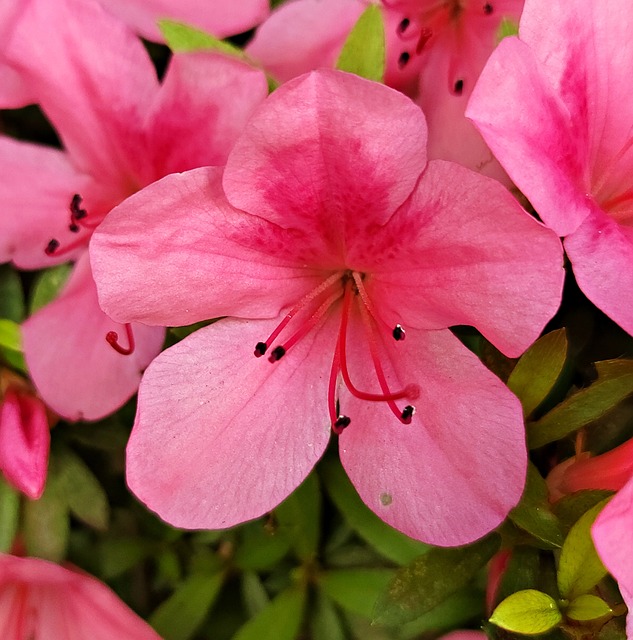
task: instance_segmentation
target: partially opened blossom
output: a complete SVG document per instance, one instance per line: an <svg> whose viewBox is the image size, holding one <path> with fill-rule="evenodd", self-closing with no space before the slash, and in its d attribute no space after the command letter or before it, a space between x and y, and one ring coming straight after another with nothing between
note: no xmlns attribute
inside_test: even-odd
<svg viewBox="0 0 633 640"><path fill-rule="evenodd" d="M524 0L497 0L490 2L471 0L384 0L377 3L382 6L385 23L387 52L385 83L415 97L426 115L429 131L428 149L429 157L455 161L488 175L507 181L507 177L474 127L464 116L464 110L477 79L497 41L499 28L503 20L518 21ZM260 26L248 48L249 54L261 62L272 75L284 81L309 70L324 66L334 66L346 38L370 0L291 0L280 7Z"/></svg>
<svg viewBox="0 0 633 640"><path fill-rule="evenodd" d="M36 397L26 381L8 370L0 369L0 470L10 484L32 499L38 499L43 492L46 480L49 453L50 435L48 416L46 408L42 401Z"/></svg>
<svg viewBox="0 0 633 640"><path fill-rule="evenodd" d="M489 145L512 179L533 204L543 221L565 239L564 245L580 287L589 299L629 333L633 334L633 180L633 133L631 126L633 115L629 86L633 65L633 6L625 0L604 3L576 0L554 3L543 0L526 0L518 36L504 39L489 61L471 98L467 114L477 125Z"/></svg>
<svg viewBox="0 0 633 640"><path fill-rule="evenodd" d="M105 585L89 575L65 568L45 560L0 554L0 625L3 640L160 640L158 634L129 608Z"/></svg>
<svg viewBox="0 0 633 640"><path fill-rule="evenodd" d="M162 37L156 23L162 19L169 19L183 22L213 34L217 37L222 38L248 31L265 19L269 12L269 4L268 0L208 0L139 0L99 0L101 4L132 27L145 38L156 41L162 41Z"/></svg>
<svg viewBox="0 0 633 640"><path fill-rule="evenodd" d="M228 315L162 353L146 371L139 393L138 413L127 453L127 481L136 495L172 525L191 528L223 528L258 516L275 507L305 478L325 449L332 429L338 433L341 461L366 504L390 524L412 536L440 545L462 544L479 537L499 524L522 494L526 463L522 415L517 399L446 328L455 324L474 324L503 351L516 357L534 340L558 306L562 281L561 247L557 237L525 213L501 185L455 164L425 159L426 125L418 106L396 91L345 73L321 70L284 84L258 109L230 154L226 168L204 168L164 178L116 207L91 239L91 259L103 308L119 321L178 325Z"/></svg>
<svg viewBox="0 0 633 640"><path fill-rule="evenodd" d="M42 398L57 412L68 419L97 419L117 409L136 391L142 371L163 346L164 329L115 323L100 310L86 250L91 234L111 208L138 189L167 174L203 165L224 163L231 145L255 106L268 94L264 74L237 61L209 53L174 56L161 85L144 47L127 27L90 0L20 0L20 15L3 45L3 54L36 97L62 139L64 151L0 137L0 194L3 210L0 220L0 261L12 261L20 268L40 268L72 259L76 266L59 297L27 320L23 327L23 342L28 368Z"/></svg>

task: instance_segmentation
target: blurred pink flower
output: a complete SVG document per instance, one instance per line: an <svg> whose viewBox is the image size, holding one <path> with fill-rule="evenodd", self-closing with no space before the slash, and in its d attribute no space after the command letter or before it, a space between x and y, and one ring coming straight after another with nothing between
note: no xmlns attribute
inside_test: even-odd
<svg viewBox="0 0 633 640"><path fill-rule="evenodd" d="M633 334L633 153L633 111L629 87L633 66L633 10L628 0L605 3L572 0L556 3L545 0L526 0L518 37L505 38L489 61L473 93L467 112L509 175L531 202L544 222L565 239L564 245L580 287L589 299L629 333Z"/></svg>
<svg viewBox="0 0 633 640"><path fill-rule="evenodd" d="M64 151L1 137L0 142L0 193L5 213L0 219L0 261L13 261L19 268L39 268L70 259L77 261L72 275L58 298L28 319L23 326L24 351L31 375L45 402L66 419L99 419L120 407L136 391L143 370L161 348L165 329L140 325L123 326L107 317L99 308L87 252L89 237L110 209L133 192L167 174L209 164L224 164L230 147L253 109L268 94L265 74L235 60L208 53L174 56L161 85L142 43L120 22L90 0L20 0L19 20L14 20L3 44L3 55L39 102L63 141ZM117 352L105 341L106 334L123 354Z"/></svg>
<svg viewBox="0 0 633 640"><path fill-rule="evenodd" d="M37 558L24 558L0 554L0 626L3 640L112 640L116 639L135 640L160 640L158 634L122 602L108 587L91 576Z"/></svg>
<svg viewBox="0 0 633 640"><path fill-rule="evenodd" d="M198 331L159 356L147 370L139 394L139 411L128 449L127 482L140 499L174 525L191 528L222 528L256 517L276 506L304 479L327 446L331 427L340 434L341 461L366 504L388 523L414 537L442 545L462 544L480 537L499 524L521 496L526 464L522 414L517 399L446 328L457 323L474 325L507 354L518 356L538 335L559 304L563 274L560 244L556 236L525 213L501 185L455 164L425 159L426 129L423 113L401 93L346 73L323 70L297 79L276 90L254 115L230 155L225 170L212 168L166 177L115 208L92 238L91 255L103 308L119 321L185 325L208 318L229 317Z"/></svg>

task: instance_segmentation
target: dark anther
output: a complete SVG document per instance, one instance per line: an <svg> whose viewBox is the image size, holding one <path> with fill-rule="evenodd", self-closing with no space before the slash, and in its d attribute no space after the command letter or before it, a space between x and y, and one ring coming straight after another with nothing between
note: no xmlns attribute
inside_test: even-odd
<svg viewBox="0 0 633 640"><path fill-rule="evenodd" d="M270 357L269 355L269 360L270 362L274 362L279 360L285 355L286 351L283 346L278 346L272 351Z"/></svg>
<svg viewBox="0 0 633 640"><path fill-rule="evenodd" d="M410 21L408 18L404 18L399 24L397 30L398 34L403 34L407 30L410 25Z"/></svg>
<svg viewBox="0 0 633 640"><path fill-rule="evenodd" d="M68 227L71 232L75 233L79 232L80 228L75 222L71 222Z"/></svg>
<svg viewBox="0 0 633 640"><path fill-rule="evenodd" d="M45 250L46 255L50 256L54 255L54 254L59 247L60 246L60 242L56 239L51 239L48 244Z"/></svg>
<svg viewBox="0 0 633 640"><path fill-rule="evenodd" d="M262 342L258 342L255 347L254 354L257 358L263 356L266 352L268 347L266 343Z"/></svg>
<svg viewBox="0 0 633 640"><path fill-rule="evenodd" d="M400 341L405 339L406 335L404 328L399 324L397 324L394 328L392 333L393 337L396 341Z"/></svg>
<svg viewBox="0 0 633 640"><path fill-rule="evenodd" d="M411 55L407 52L402 52L398 59L398 65L400 69L404 68L407 64L409 62Z"/></svg>
<svg viewBox="0 0 633 640"><path fill-rule="evenodd" d="M460 79L455 82L454 87L454 92L457 96L462 94L464 85L464 81Z"/></svg>
<svg viewBox="0 0 633 640"><path fill-rule="evenodd" d="M73 219L77 220L81 220L87 216L87 211L80 207L83 199L79 194L74 194L71 201L70 205L70 209Z"/></svg>
<svg viewBox="0 0 633 640"><path fill-rule="evenodd" d="M485 14L488 15L492 14L493 10L493 8L492 4L488 3L486 3L483 9Z"/></svg>
<svg viewBox="0 0 633 640"><path fill-rule="evenodd" d="M415 412L415 408L411 405L407 405L403 410L401 416L402 421L406 424L410 424L412 417L413 416Z"/></svg>
<svg viewBox="0 0 633 640"><path fill-rule="evenodd" d="M334 425L334 427L341 429L348 427L351 422L351 420L348 416L342 415L340 415L337 419Z"/></svg>

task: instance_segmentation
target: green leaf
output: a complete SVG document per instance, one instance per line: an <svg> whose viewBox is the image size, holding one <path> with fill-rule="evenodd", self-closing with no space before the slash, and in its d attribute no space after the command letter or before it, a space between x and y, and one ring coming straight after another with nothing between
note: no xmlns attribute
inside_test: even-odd
<svg viewBox="0 0 633 640"><path fill-rule="evenodd" d="M57 297L69 278L72 268L71 264L66 263L55 266L45 270L37 277L32 288L29 310L31 315L51 302Z"/></svg>
<svg viewBox="0 0 633 640"><path fill-rule="evenodd" d="M322 590L326 594L340 606L350 612L370 618L372 614L374 605L379 596L387 587L394 576L394 571L389 569L344 569L325 572L319 578L319 584Z"/></svg>
<svg viewBox="0 0 633 640"><path fill-rule="evenodd" d="M275 509L275 516L279 525L278 534L286 537L290 542L298 558L303 561L309 561L315 557L318 549L321 527L321 491L316 474L312 473L306 479L288 498Z"/></svg>
<svg viewBox="0 0 633 640"><path fill-rule="evenodd" d="M497 601L500 601L512 594L518 591L536 588L539 584L541 560L539 550L531 546L517 546L512 549L507 566L503 573L497 596Z"/></svg>
<svg viewBox="0 0 633 640"><path fill-rule="evenodd" d="M310 627L312 640L346 640L347 638L342 622L334 604L326 597L321 593L316 593L314 604L310 610Z"/></svg>
<svg viewBox="0 0 633 640"><path fill-rule="evenodd" d="M12 487L0 476L0 553L8 553L11 549L18 528L20 508L20 494Z"/></svg>
<svg viewBox="0 0 633 640"><path fill-rule="evenodd" d="M290 548L290 543L289 539L277 531L273 531L261 521L249 523L240 528L240 538L233 559L236 566L243 570L253 570L258 571L270 569L276 565L288 552Z"/></svg>
<svg viewBox="0 0 633 640"><path fill-rule="evenodd" d="M524 415L529 416L545 401L557 382L562 372L566 362L568 353L568 344L565 329L561 329L545 335L535 342L530 348L520 359L508 379L507 384L511 391L516 394L522 403Z"/></svg>
<svg viewBox="0 0 633 640"><path fill-rule="evenodd" d="M380 597L374 608L374 622L389 625L396 625L411 621L437 606L447 598L468 583L479 569L490 559L499 548L500 540L498 535L493 534L469 546L457 548L434 548L424 555L414 560L410 565L399 570L387 589Z"/></svg>
<svg viewBox="0 0 633 640"><path fill-rule="evenodd" d="M509 36L518 35L519 27L518 22L515 21L508 18L503 18L497 30L496 36L496 40L498 44L504 38Z"/></svg>
<svg viewBox="0 0 633 640"><path fill-rule="evenodd" d="M607 573L595 549L591 535L591 526L609 499L599 503L581 516L571 529L565 541L561 550L558 566L557 582L561 596L568 600L573 600L579 596L585 594L593 588Z"/></svg>
<svg viewBox="0 0 633 640"><path fill-rule="evenodd" d="M553 511L565 529L568 530L574 525L583 514L596 505L613 495L613 491L605 490L584 490L565 496L553 505Z"/></svg>
<svg viewBox="0 0 633 640"><path fill-rule="evenodd" d="M59 460L64 493L69 508L72 514L91 527L103 531L107 529L109 518L109 506L106 493L95 476L79 456L69 449L65 449L55 453Z"/></svg>
<svg viewBox="0 0 633 640"><path fill-rule="evenodd" d="M249 617L253 617L259 614L269 603L270 599L266 590L259 576L254 571L247 571L242 574L241 585L242 597Z"/></svg>
<svg viewBox="0 0 633 640"><path fill-rule="evenodd" d="M20 353L22 350L22 345L20 328L19 324L11 320L2 318L0 321L0 346L1 348Z"/></svg>
<svg viewBox="0 0 633 640"><path fill-rule="evenodd" d="M172 51L177 52L192 52L196 51L213 50L236 57L242 60L248 60L247 56L241 49L230 43L219 39L210 34L196 28L180 22L169 20L158 20L158 26L167 44Z"/></svg>
<svg viewBox="0 0 633 640"><path fill-rule="evenodd" d="M111 579L120 576L138 564L151 554L153 550L146 540L133 537L125 537L123 538L105 538L99 547L98 553L99 553L101 568L100 576L106 579Z"/></svg>
<svg viewBox="0 0 633 640"><path fill-rule="evenodd" d="M24 319L25 313L25 308L24 295L20 278L17 272L8 264L0 265L0 318L5 318L13 321L19 323Z"/></svg>
<svg viewBox="0 0 633 640"><path fill-rule="evenodd" d="M336 65L337 69L349 72L376 82L383 82L385 67L385 41L383 17L380 8L375 5L370 5L362 14L346 40Z"/></svg>
<svg viewBox="0 0 633 640"><path fill-rule="evenodd" d="M220 572L212 575L193 575L183 582L177 590L152 613L149 622L164 640L187 640L194 635L203 622L221 589L224 579L224 573Z"/></svg>
<svg viewBox="0 0 633 640"><path fill-rule="evenodd" d="M282 592L258 615L245 624L234 636L232 640L293 640L298 636L301 626L306 598L306 594L304 589L294 586Z"/></svg>
<svg viewBox="0 0 633 640"><path fill-rule="evenodd" d="M550 596L539 591L530 589L514 593L499 604L490 618L490 622L508 631L528 635L534 635L547 632L557 627L562 622L562 615L555 600Z"/></svg>
<svg viewBox="0 0 633 640"><path fill-rule="evenodd" d="M602 599L594 595L588 594L584 594L574 599L569 605L565 612L567 617L575 621L587 621L596 620L612 613L611 607Z"/></svg>
<svg viewBox="0 0 633 640"><path fill-rule="evenodd" d="M407 564L422 554L428 551L430 547L403 534L386 524L363 503L347 476L338 459L333 456L324 459L319 468L324 483L331 498L350 526L368 543L386 558L397 564Z"/></svg>
<svg viewBox="0 0 633 640"><path fill-rule="evenodd" d="M564 539L562 527L555 515L551 511L548 495L547 485L534 465L529 463L526 485L521 501L509 514L509 518L518 526L542 542L546 543L548 547L561 548Z"/></svg>
<svg viewBox="0 0 633 640"><path fill-rule="evenodd" d="M595 363L599 378L586 389L582 389L565 400L536 422L528 423L528 440L530 448L534 449L560 439L582 427L600 418L633 392L633 360L617 359Z"/></svg>

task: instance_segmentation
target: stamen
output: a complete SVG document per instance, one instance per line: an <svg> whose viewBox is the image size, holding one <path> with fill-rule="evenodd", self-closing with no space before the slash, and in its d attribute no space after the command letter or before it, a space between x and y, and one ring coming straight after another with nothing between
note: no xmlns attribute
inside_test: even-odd
<svg viewBox="0 0 633 640"><path fill-rule="evenodd" d="M279 360L285 355L286 351L283 346L279 346L274 349L269 357L269 361L272 363L277 361Z"/></svg>
<svg viewBox="0 0 633 640"><path fill-rule="evenodd" d="M397 33L400 35L404 34L410 25L410 21L408 18L404 18L399 24L397 28Z"/></svg>
<svg viewBox="0 0 633 640"><path fill-rule="evenodd" d="M79 194L74 194L71 200L70 207L72 219L77 221L83 219L88 215L86 209L81 208L81 204L83 200L82 196Z"/></svg>
<svg viewBox="0 0 633 640"><path fill-rule="evenodd" d="M464 82L461 78L454 83L453 90L453 92L457 95L461 95L463 91L464 86Z"/></svg>
<svg viewBox="0 0 633 640"><path fill-rule="evenodd" d="M401 419L404 424L410 424L413 416L415 412L415 408L411 405L407 405L403 410L401 415Z"/></svg>
<svg viewBox="0 0 633 640"><path fill-rule="evenodd" d="M411 57L409 53L405 51L405 52L401 53L401 54L398 59L398 66L401 70L402 69L407 65Z"/></svg>
<svg viewBox="0 0 633 640"><path fill-rule="evenodd" d="M86 244L86 237L83 236L75 241L60 248L60 241L54 238L49 241L44 251L47 256L56 256L54 257L65 255Z"/></svg>
<svg viewBox="0 0 633 640"><path fill-rule="evenodd" d="M340 415L336 420L334 424L334 429L337 434L339 434L346 428L350 425L351 421L349 417L344 415Z"/></svg>
<svg viewBox="0 0 633 640"><path fill-rule="evenodd" d="M492 4L488 3L486 3L483 8L485 14L488 15L492 14L493 12L493 8Z"/></svg>
<svg viewBox="0 0 633 640"><path fill-rule="evenodd" d="M400 324L396 324L392 332L393 337L396 341L400 341L405 339L406 335L406 333L404 329Z"/></svg>
<svg viewBox="0 0 633 640"><path fill-rule="evenodd" d="M420 54L433 34L433 31L427 27L421 29L420 34L416 48L416 54Z"/></svg>
<svg viewBox="0 0 633 640"><path fill-rule="evenodd" d="M342 278L345 272L336 272L302 298L288 313L280 323L270 335L265 342L258 342L253 353L256 357L260 357L265 354L267 350L296 314L303 309L306 305L317 297Z"/></svg>
<svg viewBox="0 0 633 640"><path fill-rule="evenodd" d="M118 341L119 337L117 331L110 331L106 334L105 339L113 349L122 355L129 355L133 353L135 349L135 343L132 328L130 323L125 323L125 327L129 346L126 348L121 346Z"/></svg>
<svg viewBox="0 0 633 640"><path fill-rule="evenodd" d="M332 430L337 434L341 434L341 428L337 424L339 418L336 397L336 386L338 375L340 368L340 352L339 341L337 341L331 367L328 388L328 408Z"/></svg>
<svg viewBox="0 0 633 640"><path fill-rule="evenodd" d="M46 247L45 250L46 255L51 256L53 256L59 247L60 245L59 241L53 238L49 242Z"/></svg>

